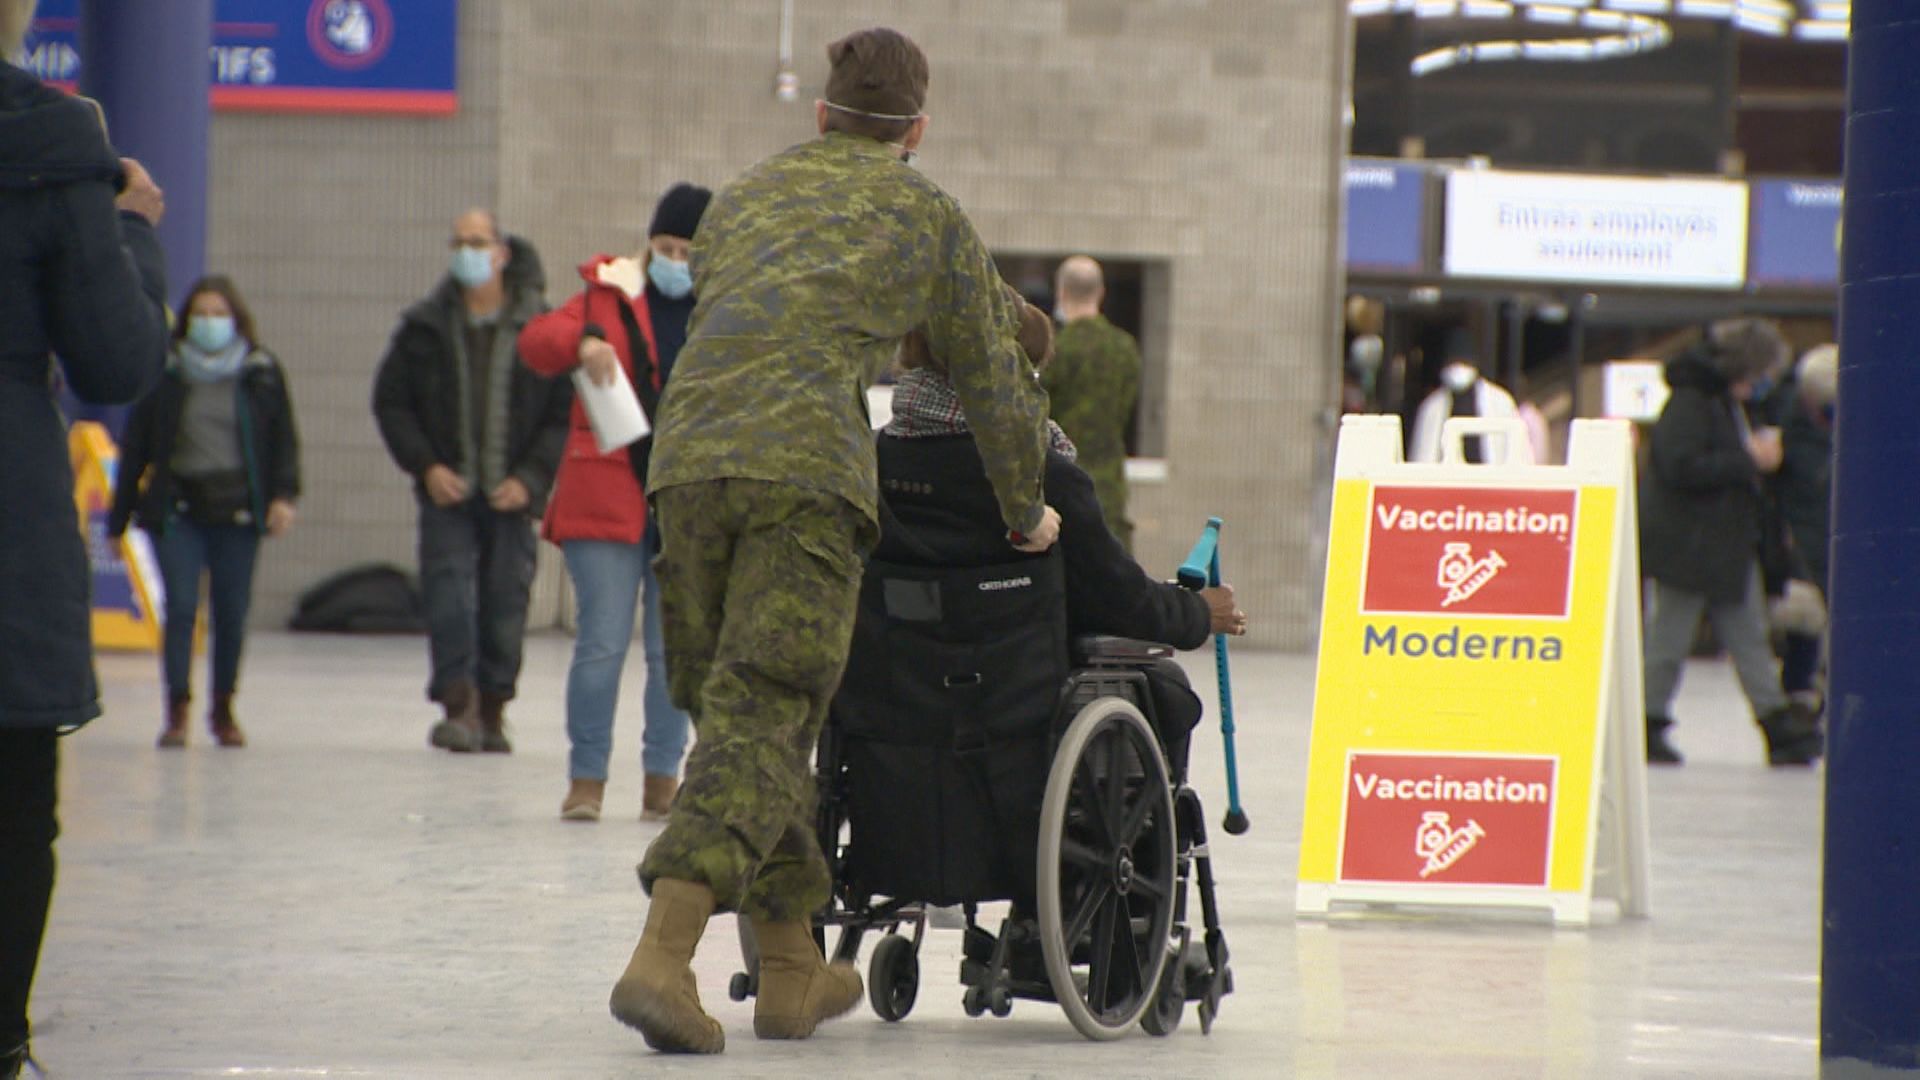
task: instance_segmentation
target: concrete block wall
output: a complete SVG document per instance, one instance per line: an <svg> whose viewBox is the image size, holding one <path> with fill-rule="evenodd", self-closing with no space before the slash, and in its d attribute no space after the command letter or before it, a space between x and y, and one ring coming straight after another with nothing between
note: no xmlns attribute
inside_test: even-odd
<svg viewBox="0 0 1920 1080"><path fill-rule="evenodd" d="M860 25L895 25L926 48L933 68L920 166L958 197L997 252L1080 252L1165 262L1167 389L1168 481L1133 494L1142 562L1168 575L1209 513L1229 519L1228 570L1257 620L1256 643L1297 649L1311 641L1319 584L1310 538L1322 434L1319 417L1335 398L1339 128L1346 55L1342 6L1323 0L817 0L799 4L793 35L800 102L774 99L780 4L768 0L566 0L505 8L500 86L501 209L541 239L554 263L637 246L654 198L676 179L719 185L743 167L813 134L812 100L822 91L826 43Z"/></svg>
<svg viewBox="0 0 1920 1080"><path fill-rule="evenodd" d="M536 240L548 265L555 302L577 287L572 266L595 252L636 250L657 194L682 178L718 187L744 166L814 134L811 103L825 78L825 43L859 25L896 25L926 48L933 68L922 167L958 197L995 251L1072 252L1163 261L1168 481L1134 490L1140 556L1151 569L1168 574L1208 513L1230 520L1229 572L1256 618L1256 643L1298 648L1310 641L1319 585L1310 540L1322 412L1335 398L1339 123L1346 56L1343 5L1316 0L806 0L792 28L801 102L775 100L780 3L770 0L554 0L540 5L468 0L461 5L461 115L448 121L222 116L215 121L212 259L248 288L267 338L287 360L306 432L309 491L299 532L268 551L257 604L262 621L280 621L299 590L326 572L371 557L411 564L412 502L381 449L366 404L373 370L400 309L430 286L444 267L447 221L466 204L493 202L507 228ZM556 573L549 556L539 611L558 612Z"/></svg>

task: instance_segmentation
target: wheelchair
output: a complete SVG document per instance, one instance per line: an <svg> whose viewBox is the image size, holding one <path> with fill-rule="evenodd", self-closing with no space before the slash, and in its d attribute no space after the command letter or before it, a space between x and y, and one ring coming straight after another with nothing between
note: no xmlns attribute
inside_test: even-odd
<svg viewBox="0 0 1920 1080"><path fill-rule="evenodd" d="M823 730L816 757L817 837L832 875L831 899L814 921L823 952L829 931L839 931L831 959L856 963L864 936L879 933L866 977L870 1004L882 1019L899 1022L911 1012L920 989L919 954L934 907L963 909L962 1005L969 1016L1008 1016L1016 999L1057 1003L1085 1038L1115 1040L1138 1026L1159 1037L1176 1030L1188 1002L1196 1002L1201 1031L1208 1032L1232 983L1227 943L1220 927L1202 803L1186 781L1185 730L1163 738L1151 677L1172 649L1114 638L1067 639L1063 565L1055 554L986 567L938 568L871 562L864 577L849 665ZM740 929L747 970L733 976L729 995L740 1001L757 992L756 960L745 921ZM996 934L979 924L980 903L1013 901ZM1198 889L1200 932L1189 926L1188 895Z"/></svg>

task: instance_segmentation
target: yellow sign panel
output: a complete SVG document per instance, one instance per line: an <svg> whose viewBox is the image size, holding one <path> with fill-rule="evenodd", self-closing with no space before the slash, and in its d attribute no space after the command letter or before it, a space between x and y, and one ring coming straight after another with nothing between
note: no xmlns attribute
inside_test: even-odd
<svg viewBox="0 0 1920 1080"><path fill-rule="evenodd" d="M1397 419L1367 417L1343 431L1332 516L1299 874L1300 910L1311 915L1338 901L1540 906L1567 922L1588 921L1612 716L1620 710L1619 662L1638 666L1637 621L1630 628L1632 652L1620 649L1622 613L1636 611L1629 585L1631 489L1624 486L1624 454L1611 468L1400 463ZM1623 426L1607 442L1626 447Z"/></svg>
<svg viewBox="0 0 1920 1080"><path fill-rule="evenodd" d="M92 630L95 647L116 650L157 651L161 642L161 591L157 566L144 535L131 529L117 539L107 535L118 451L105 428L94 422L77 422L69 432L69 451L75 482L74 494L81 532L87 543L91 570Z"/></svg>

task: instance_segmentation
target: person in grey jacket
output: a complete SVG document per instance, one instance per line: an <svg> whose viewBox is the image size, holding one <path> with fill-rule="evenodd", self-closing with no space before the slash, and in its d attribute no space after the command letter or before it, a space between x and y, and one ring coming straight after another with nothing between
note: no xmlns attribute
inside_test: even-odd
<svg viewBox="0 0 1920 1080"><path fill-rule="evenodd" d="M33 6L23 0L0 0L0 455L8 463L0 472L0 1079L16 1076L27 1056L27 1005L54 882L58 737L101 715L92 657L89 561L76 516L65 428L54 398L55 369L73 393L85 401L107 404L132 402L161 372L167 347L163 258L152 228L165 212L162 193L139 164L114 155L95 104L54 90L3 58L15 56Z"/></svg>

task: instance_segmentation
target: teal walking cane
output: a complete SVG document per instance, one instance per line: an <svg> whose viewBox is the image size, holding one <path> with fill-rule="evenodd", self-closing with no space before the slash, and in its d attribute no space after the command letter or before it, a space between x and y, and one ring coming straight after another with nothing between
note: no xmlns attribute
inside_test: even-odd
<svg viewBox="0 0 1920 1080"><path fill-rule="evenodd" d="M1214 641L1220 712L1220 728L1223 739L1229 806L1223 826L1229 834L1240 835L1248 831L1250 822L1240 803L1227 635L1215 633ZM1222 520L1211 516L1189 555L1178 571L1176 581L1183 587L1196 591L1221 584L1220 558L1218 544Z"/></svg>

